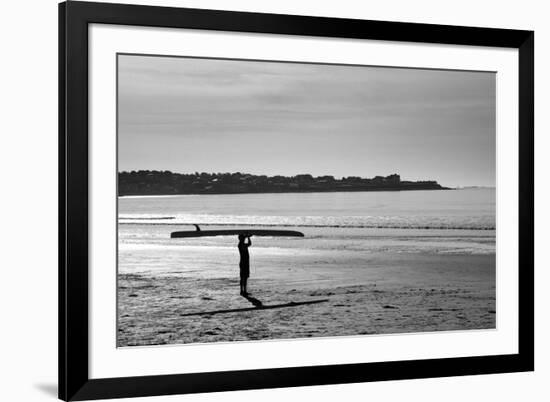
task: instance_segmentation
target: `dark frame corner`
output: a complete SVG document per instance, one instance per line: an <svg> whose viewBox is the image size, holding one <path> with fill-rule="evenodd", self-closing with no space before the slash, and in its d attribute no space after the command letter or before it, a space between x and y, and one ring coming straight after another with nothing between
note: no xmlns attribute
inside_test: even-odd
<svg viewBox="0 0 550 402"><path fill-rule="evenodd" d="M59 398L65 400L80 400L298 386L467 375L527 371L534 371L534 32L529 31L374 21L222 11L70 1L59 5ZM92 23L165 27L364 39L371 39L516 48L519 53L519 266L519 353L507 355L336 365L290 368L101 379L90 379L88 375L88 89L88 25Z"/></svg>

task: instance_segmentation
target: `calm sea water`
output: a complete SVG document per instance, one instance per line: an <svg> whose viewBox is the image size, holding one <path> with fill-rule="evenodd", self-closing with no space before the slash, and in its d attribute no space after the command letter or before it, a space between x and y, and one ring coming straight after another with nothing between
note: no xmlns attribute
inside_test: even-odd
<svg viewBox="0 0 550 402"><path fill-rule="evenodd" d="M495 189L466 189L464 190L432 191L307 193L213 195L193 195L146 197L120 197L119 202L119 219L122 224L141 223L146 220L151 224L182 224L268 226L282 226L374 228L449 229L495 229Z"/></svg>
<svg viewBox="0 0 550 402"><path fill-rule="evenodd" d="M399 253L456 254L495 254L495 189L465 189L441 191L254 194L220 195L195 195L119 198L119 271L124 272L168 273L180 269L183 254L188 269L219 268L208 271L218 273L231 262L231 270L239 255L235 251L236 238L222 237L187 239L170 239L170 232L178 230L194 230L193 224L200 224L206 229L238 227L290 228L304 232L306 238L253 238L253 257L258 264L278 265L299 264L310 267L341 265L361 267L367 257L374 253L391 256Z"/></svg>

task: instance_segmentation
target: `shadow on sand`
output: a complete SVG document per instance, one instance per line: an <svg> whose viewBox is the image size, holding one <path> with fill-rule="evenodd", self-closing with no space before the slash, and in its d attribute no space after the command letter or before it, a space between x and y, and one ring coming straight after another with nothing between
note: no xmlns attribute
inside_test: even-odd
<svg viewBox="0 0 550 402"><path fill-rule="evenodd" d="M263 308L264 306L262 302L260 300L253 297L248 294L244 295L241 295L257 308Z"/></svg>
<svg viewBox="0 0 550 402"><path fill-rule="evenodd" d="M260 300L249 295L243 295L254 307L243 308L233 309L217 310L211 311L181 314L180 316L191 316L210 315L227 313L242 312L260 310L276 309L277 308L294 307L303 305L316 304L330 301L327 299L323 299L307 301L299 302L291 302L282 304L268 305L264 305Z"/></svg>

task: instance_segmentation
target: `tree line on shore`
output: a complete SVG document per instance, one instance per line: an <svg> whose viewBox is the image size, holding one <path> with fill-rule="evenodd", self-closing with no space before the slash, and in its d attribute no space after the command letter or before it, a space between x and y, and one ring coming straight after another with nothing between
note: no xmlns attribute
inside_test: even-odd
<svg viewBox="0 0 550 402"><path fill-rule="evenodd" d="M310 174L301 174L293 176L286 176L278 175L272 176L251 174L238 172L232 173L215 173L197 172L188 174L176 173L169 171L145 170L125 171L118 173L118 194L122 196L127 195L160 195L183 194L225 194L248 193L295 192L364 191L397 190L428 190L447 189L434 181L402 181L397 173L386 176L376 176L372 178L364 178L356 176L345 177L338 179L328 175L315 177Z"/></svg>

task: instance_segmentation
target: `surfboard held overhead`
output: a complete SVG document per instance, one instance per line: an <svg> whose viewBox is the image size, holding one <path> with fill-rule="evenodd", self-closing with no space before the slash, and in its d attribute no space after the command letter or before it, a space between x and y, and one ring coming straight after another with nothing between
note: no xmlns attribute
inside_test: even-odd
<svg viewBox="0 0 550 402"><path fill-rule="evenodd" d="M247 235L255 236L278 237L304 237L303 233L296 231L289 230L249 229L237 229L215 230L200 230L188 231L180 231L172 232L170 238L193 238L198 237L221 236L234 236L242 234Z"/></svg>

